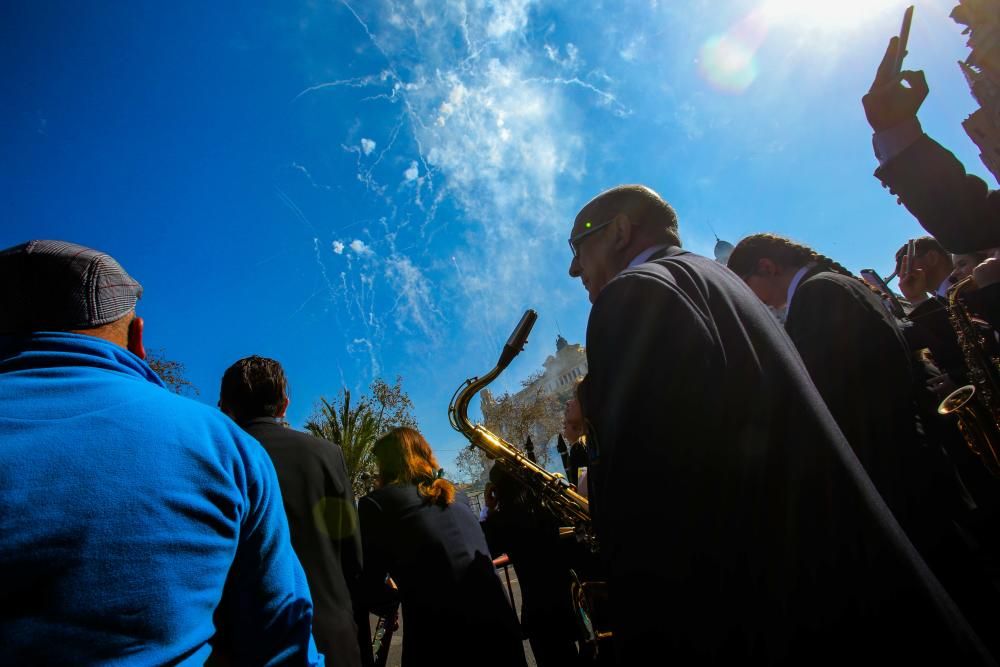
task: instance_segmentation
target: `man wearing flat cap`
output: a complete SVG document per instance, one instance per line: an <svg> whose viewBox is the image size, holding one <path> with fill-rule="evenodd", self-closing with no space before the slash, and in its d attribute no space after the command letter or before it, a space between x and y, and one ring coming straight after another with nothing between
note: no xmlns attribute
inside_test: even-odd
<svg viewBox="0 0 1000 667"><path fill-rule="evenodd" d="M142 359L142 324L134 309L143 289L113 258L99 251L60 241L33 241L0 251L0 594L3 608L0 630L1 661L16 664L202 664L211 658L242 664L322 664L311 638L312 607L303 572L292 550L274 469L262 447L217 410L169 392Z"/></svg>

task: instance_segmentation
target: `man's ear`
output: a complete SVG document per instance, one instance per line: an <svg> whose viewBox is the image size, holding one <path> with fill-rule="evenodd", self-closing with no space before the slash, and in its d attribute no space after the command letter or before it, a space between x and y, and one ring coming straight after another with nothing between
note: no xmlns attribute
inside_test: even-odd
<svg viewBox="0 0 1000 667"><path fill-rule="evenodd" d="M631 242L632 232L632 223L627 214L621 213L615 217L614 227L615 229L615 246L616 250L622 250L628 247Z"/></svg>
<svg viewBox="0 0 1000 667"><path fill-rule="evenodd" d="M285 396L282 403L279 406L275 418L279 419L283 419L285 417L287 409L290 403L290 399L286 396Z"/></svg>
<svg viewBox="0 0 1000 667"><path fill-rule="evenodd" d="M143 336L144 322L141 317L135 316L131 321L128 328L127 349L141 359L146 359L146 352L143 345Z"/></svg>
<svg viewBox="0 0 1000 667"><path fill-rule="evenodd" d="M774 261L768 258L762 258L758 260L755 273L760 276L769 278L778 275L780 272L780 268L776 265Z"/></svg>

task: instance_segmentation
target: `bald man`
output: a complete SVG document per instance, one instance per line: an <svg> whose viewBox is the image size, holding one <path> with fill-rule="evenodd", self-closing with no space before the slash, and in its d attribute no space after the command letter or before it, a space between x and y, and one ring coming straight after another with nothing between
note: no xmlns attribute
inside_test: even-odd
<svg viewBox="0 0 1000 667"><path fill-rule="evenodd" d="M573 254L569 274L581 279L593 305L587 331L588 374L579 395L589 426L591 502L602 554L610 569L611 609L617 663L643 665L651 649L679 664L874 664L909 661L972 664L991 664L981 643L905 537L839 431L782 327L740 279L720 264L680 249L677 214L658 194L645 186L631 185L609 189L586 204L576 218L569 241Z"/></svg>

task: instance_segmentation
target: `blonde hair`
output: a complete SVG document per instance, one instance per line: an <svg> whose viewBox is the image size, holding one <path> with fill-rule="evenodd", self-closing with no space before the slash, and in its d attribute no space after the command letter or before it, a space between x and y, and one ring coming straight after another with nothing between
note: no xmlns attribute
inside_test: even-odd
<svg viewBox="0 0 1000 667"><path fill-rule="evenodd" d="M438 465L430 446L422 435L414 429L407 427L399 427L392 430L377 440L374 446L374 455L378 465L381 480L384 485L395 483L415 485L419 494L427 504L446 506L452 503L455 497L455 488L448 480L436 478Z"/></svg>

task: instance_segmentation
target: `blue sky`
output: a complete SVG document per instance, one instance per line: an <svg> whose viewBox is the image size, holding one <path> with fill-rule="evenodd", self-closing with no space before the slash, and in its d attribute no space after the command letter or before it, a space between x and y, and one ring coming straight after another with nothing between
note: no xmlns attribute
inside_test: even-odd
<svg viewBox="0 0 1000 667"><path fill-rule="evenodd" d="M889 274L894 250L921 229L871 175L875 165L860 99L902 14L903 1L701 0L622 2L426 0L419 2L124 3L6 2L0 6L0 62L7 88L0 104L0 248L32 238L67 239L110 252L143 284L148 345L184 363L204 402L215 403L220 374L232 361L254 352L280 359L291 379L291 424L302 426L319 396L365 387L374 375L403 376L421 426L447 468L465 441L447 425L447 401L462 379L486 371L524 308L536 308L541 317L527 349L495 386L512 390L553 351L556 333L583 343L589 304L582 286L568 277L567 233L577 209L598 191L623 182L644 182L678 209L684 244L696 252L711 253L715 232L734 242L748 233L771 230L804 241L855 270L869 265ZM960 28L947 17L952 0L917 1L906 67L925 69L932 92L921 113L923 127L979 175L987 174L959 123L976 107L955 62L967 54Z"/></svg>

